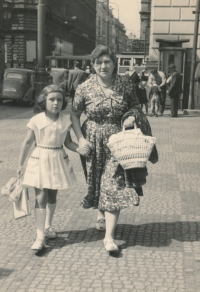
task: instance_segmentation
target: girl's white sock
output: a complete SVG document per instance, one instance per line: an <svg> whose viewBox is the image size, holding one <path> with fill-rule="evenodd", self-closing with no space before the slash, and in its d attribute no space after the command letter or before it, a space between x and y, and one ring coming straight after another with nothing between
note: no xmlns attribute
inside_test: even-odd
<svg viewBox="0 0 200 292"><path fill-rule="evenodd" d="M46 215L46 209L43 209L35 208L35 218L37 233L37 238L44 239L45 235L44 231Z"/></svg>
<svg viewBox="0 0 200 292"><path fill-rule="evenodd" d="M53 217L55 212L56 207L56 203L54 204L49 204L49 202L46 206L46 218L45 225L45 229L49 228L51 226Z"/></svg>

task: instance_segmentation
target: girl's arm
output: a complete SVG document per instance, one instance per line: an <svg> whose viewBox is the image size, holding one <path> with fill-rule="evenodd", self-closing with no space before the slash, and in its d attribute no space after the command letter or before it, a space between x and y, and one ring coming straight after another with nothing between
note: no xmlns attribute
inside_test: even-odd
<svg viewBox="0 0 200 292"><path fill-rule="evenodd" d="M27 133L21 147L19 159L18 164L17 174L20 175L22 174L22 170L24 162L25 161L27 156L29 152L33 142L35 139L35 135L33 130L29 129L28 129Z"/></svg>
<svg viewBox="0 0 200 292"><path fill-rule="evenodd" d="M78 140L79 146L79 153L84 156L88 156L89 155L91 150L93 147L91 143L84 138L81 130L80 117L82 113L81 111L71 111L70 117L72 122L72 127Z"/></svg>
<svg viewBox="0 0 200 292"><path fill-rule="evenodd" d="M79 152L79 150L78 145L74 142L72 141L71 136L69 131L68 130L64 144L68 149L74 152Z"/></svg>

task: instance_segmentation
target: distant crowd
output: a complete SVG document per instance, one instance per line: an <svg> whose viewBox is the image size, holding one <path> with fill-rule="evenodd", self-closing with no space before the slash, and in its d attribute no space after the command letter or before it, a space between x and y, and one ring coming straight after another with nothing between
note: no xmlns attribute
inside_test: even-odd
<svg viewBox="0 0 200 292"><path fill-rule="evenodd" d="M165 108L166 98L167 92L170 96L171 112L171 117L177 117L179 97L182 92L182 84L181 75L176 71L176 67L173 63L168 67L169 76L167 79L164 72L156 69L150 70L146 67L138 74L134 68L134 66L129 66L124 75L131 80L133 87L138 98L142 111L144 107L146 115L158 117L163 115ZM73 101L75 94L76 90L79 84L90 78L93 73L95 74L89 66L79 69L79 62L74 62L74 68L69 70L67 69L62 81L59 85L66 93L66 95L72 97ZM49 74L49 83L52 83L51 68L45 68ZM149 101L151 105L149 114Z"/></svg>

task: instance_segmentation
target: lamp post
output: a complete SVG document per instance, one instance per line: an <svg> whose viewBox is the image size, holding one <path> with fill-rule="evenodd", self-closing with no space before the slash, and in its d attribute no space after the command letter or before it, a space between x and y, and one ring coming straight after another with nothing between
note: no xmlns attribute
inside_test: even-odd
<svg viewBox="0 0 200 292"><path fill-rule="evenodd" d="M118 4L114 3L115 2L110 2L110 4L113 4L117 6L118 8L112 8L115 9L118 11L118 29L117 36L118 40L117 45L117 51L119 51L119 35L120 37L119 28L119 22L120 24L119 17L119 7Z"/></svg>
<svg viewBox="0 0 200 292"><path fill-rule="evenodd" d="M38 5L37 24L37 28L38 40L37 38L38 44L38 67L36 71L36 77L35 92L35 96L34 113L36 113L40 112L39 108L37 104L37 98L41 92L44 87L48 85L48 78L49 74L46 72L45 67L45 24L46 8L45 3L46 5L46 0L39 0Z"/></svg>
<svg viewBox="0 0 200 292"><path fill-rule="evenodd" d="M196 6L195 17L194 34L193 43L192 56L192 60L190 77L190 81L189 96L188 105L188 109L194 109L194 80L195 74L196 58L197 46L198 38L199 22L200 0L196 0Z"/></svg>
<svg viewBox="0 0 200 292"><path fill-rule="evenodd" d="M147 29L151 28L149 27L151 26L145 26L145 34L144 49L144 62L146 62L147 49L146 51L147 43L149 46L149 42L147 42Z"/></svg>

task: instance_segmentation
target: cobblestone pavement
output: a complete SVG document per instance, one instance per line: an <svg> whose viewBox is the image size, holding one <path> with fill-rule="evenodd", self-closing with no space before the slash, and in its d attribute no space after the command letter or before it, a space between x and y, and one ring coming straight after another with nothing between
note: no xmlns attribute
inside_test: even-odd
<svg viewBox="0 0 200 292"><path fill-rule="evenodd" d="M148 181L144 188L144 196L141 200L140 206L127 209L122 211L116 232L116 241L120 248L120 253L115 256L107 254L102 243L105 233L95 230L96 210L84 210L78 205L86 192L85 183L78 154L69 153L78 177L79 182L73 189L59 193L57 208L54 221L54 226L58 232L58 239L48 241L49 248L37 253L29 250L35 238L34 213L34 198L32 188L30 192L31 216L15 220L13 216L12 204L8 201L8 197L0 195L0 291L19 292L81 291L124 292L139 291L196 292L200 291L200 134L200 117L181 116L173 119L166 114L162 117L156 118L149 118L154 135L157 139L157 143L160 159L156 165L148 164ZM26 130L25 126L28 120L33 114L33 110L26 107L8 105L0 106L0 188L15 174L20 146Z"/></svg>

